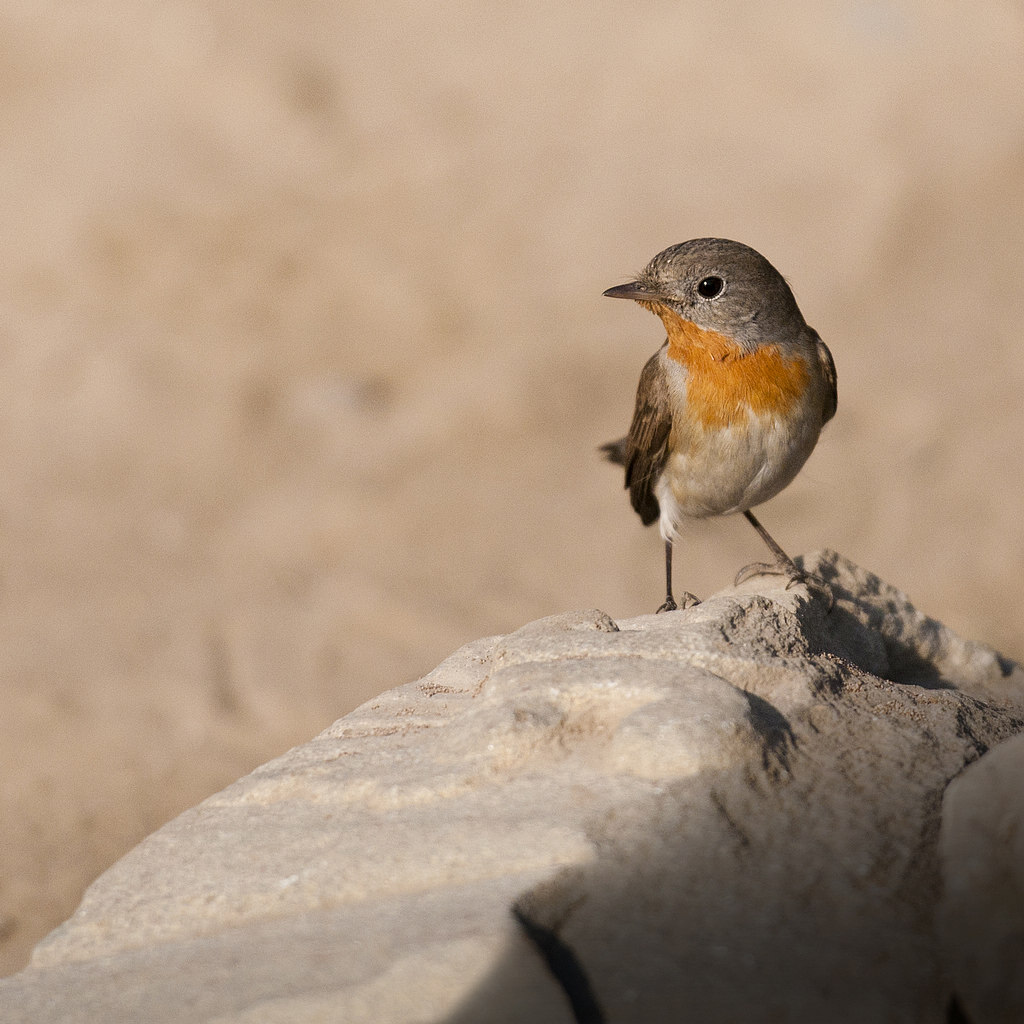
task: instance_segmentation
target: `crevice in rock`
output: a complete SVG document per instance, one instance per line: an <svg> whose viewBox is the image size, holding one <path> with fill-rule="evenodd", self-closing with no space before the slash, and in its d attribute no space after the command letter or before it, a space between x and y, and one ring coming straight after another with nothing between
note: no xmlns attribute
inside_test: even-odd
<svg viewBox="0 0 1024 1024"><path fill-rule="evenodd" d="M556 931L543 925L529 917L519 905L513 905L512 914L528 939L541 956L549 972L565 993L573 1013L574 1019L579 1024L604 1024L606 1018L599 1004L586 971L570 946L563 941Z"/></svg>
<svg viewBox="0 0 1024 1024"><path fill-rule="evenodd" d="M962 1006L955 992L950 997L946 1010L946 1024L972 1024L971 1020L967 1015Z"/></svg>

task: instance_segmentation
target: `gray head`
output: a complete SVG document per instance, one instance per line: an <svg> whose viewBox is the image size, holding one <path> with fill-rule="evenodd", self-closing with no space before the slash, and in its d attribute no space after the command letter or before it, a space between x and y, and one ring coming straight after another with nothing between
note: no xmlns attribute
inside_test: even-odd
<svg viewBox="0 0 1024 1024"><path fill-rule="evenodd" d="M727 335L741 344L754 344L769 340L782 341L797 334L806 326L789 286L773 265L755 250L739 242L717 238L698 238L667 248L650 261L635 281L609 289L603 294L610 297L629 298L645 304L662 304L702 328Z"/></svg>

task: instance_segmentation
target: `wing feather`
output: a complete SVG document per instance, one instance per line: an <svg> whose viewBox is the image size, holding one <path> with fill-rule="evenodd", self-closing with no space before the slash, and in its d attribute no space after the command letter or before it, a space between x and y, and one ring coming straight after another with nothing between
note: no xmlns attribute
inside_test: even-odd
<svg viewBox="0 0 1024 1024"><path fill-rule="evenodd" d="M827 346L814 331L814 336L820 368L827 384L827 388L822 421L823 426L835 415L837 408L838 395L837 390L837 374L833 358Z"/></svg>
<svg viewBox="0 0 1024 1024"><path fill-rule="evenodd" d="M661 362L664 345L646 364L641 374L633 419L627 437L601 447L610 460L625 466L625 486L629 489L632 507L639 514L644 525L649 525L659 518L660 510L654 487L665 466L672 423L668 388Z"/></svg>

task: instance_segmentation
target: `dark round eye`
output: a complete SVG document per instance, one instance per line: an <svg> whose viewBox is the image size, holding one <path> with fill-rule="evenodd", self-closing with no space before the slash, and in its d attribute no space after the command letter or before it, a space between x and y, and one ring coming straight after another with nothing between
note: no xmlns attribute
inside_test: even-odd
<svg viewBox="0 0 1024 1024"><path fill-rule="evenodd" d="M700 296L709 299L713 298L720 294L724 286L724 282L722 278L715 276L710 276L701 280L697 286L697 290Z"/></svg>

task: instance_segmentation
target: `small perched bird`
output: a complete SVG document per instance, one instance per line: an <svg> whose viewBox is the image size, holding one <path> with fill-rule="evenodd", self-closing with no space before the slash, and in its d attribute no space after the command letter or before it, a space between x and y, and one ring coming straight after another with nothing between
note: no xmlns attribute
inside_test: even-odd
<svg viewBox="0 0 1024 1024"><path fill-rule="evenodd" d="M822 428L837 409L837 377L831 353L816 332L806 324L788 284L771 263L750 247L728 239L699 238L673 246L654 256L635 281L608 289L604 296L632 299L659 316L667 332L666 341L641 372L633 419L627 436L601 447L611 461L623 465L632 505L646 526L657 520L665 543L666 597L658 612L677 609L672 590L672 545L683 520L742 512L771 550L775 562L751 564L738 572L736 583L761 573L780 573L800 582L808 579L763 527L750 509L772 498L791 482L813 451ZM684 608L698 602L692 594L684 594Z"/></svg>

